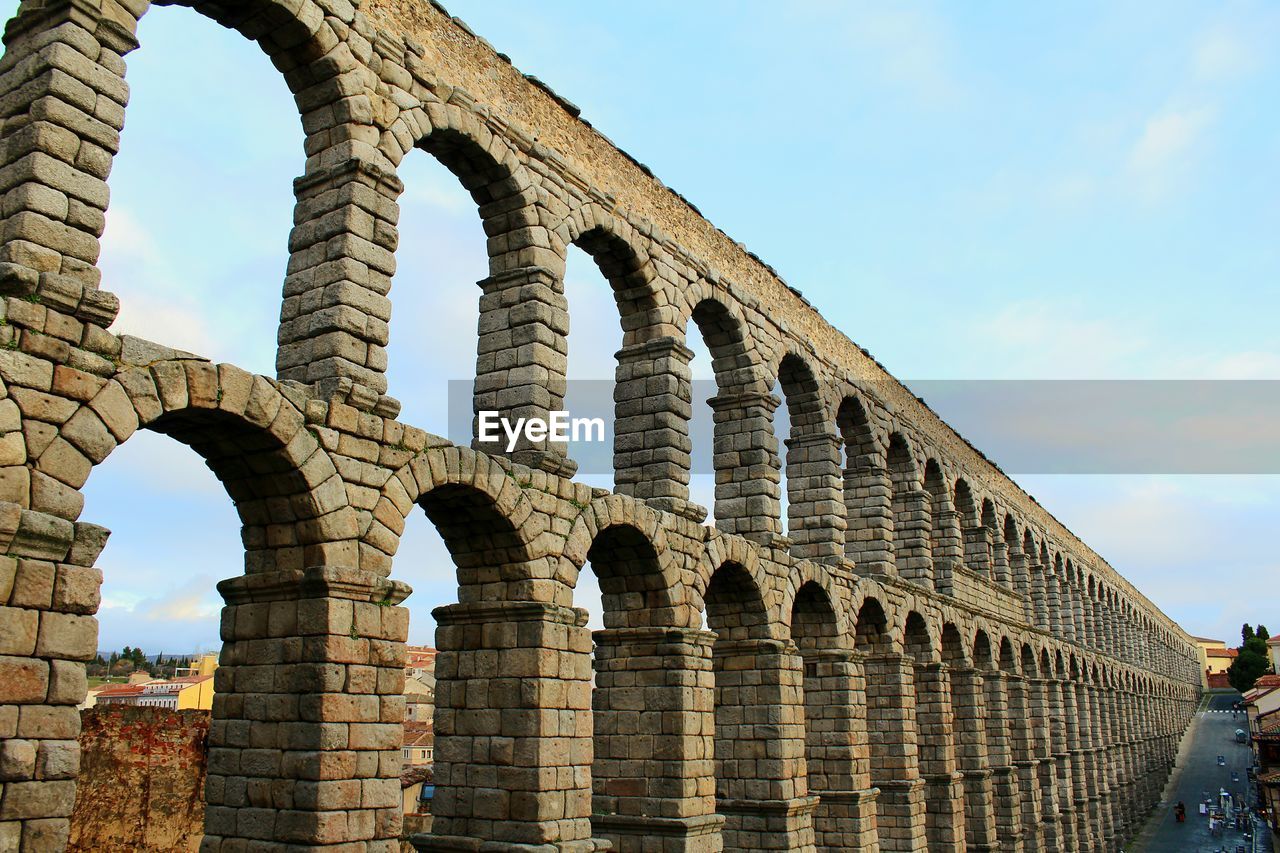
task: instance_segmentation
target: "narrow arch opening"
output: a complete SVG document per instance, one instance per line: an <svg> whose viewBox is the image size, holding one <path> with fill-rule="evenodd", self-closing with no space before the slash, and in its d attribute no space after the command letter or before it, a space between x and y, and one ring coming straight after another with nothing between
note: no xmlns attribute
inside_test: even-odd
<svg viewBox="0 0 1280 853"><path fill-rule="evenodd" d="M103 273L102 287L119 295L122 308L111 330L144 338L221 361L233 362L266 376L275 374L277 326L294 202L289 175L299 174L304 156L299 115L287 85L258 45L189 9L151 9L138 24L139 49L128 55L129 105L119 153L114 157L99 267ZM253 90L254 99L237 96Z"/></svg>

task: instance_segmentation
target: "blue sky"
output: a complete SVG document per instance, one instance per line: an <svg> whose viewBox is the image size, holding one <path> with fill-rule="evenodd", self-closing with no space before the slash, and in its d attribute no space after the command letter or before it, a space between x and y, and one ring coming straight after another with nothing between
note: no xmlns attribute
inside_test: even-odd
<svg viewBox="0 0 1280 853"><path fill-rule="evenodd" d="M1263 4L1129 3L1086 4L606 3L455 0L449 10L581 108L592 123L777 269L835 324L903 379L1280 378L1280 248L1280 121L1269 105L1279 87L1280 8ZM123 299L117 327L271 375L294 176L302 172L302 132L285 85L257 48L185 8L156 8L145 17L128 72L132 95L103 246L104 285ZM1280 503L1280 478L1257 476L1019 476L1018 481L1190 632L1234 638L1241 622L1280 622L1273 535ZM84 517L115 531L103 557L102 648L136 645L167 652L217 647L217 580L241 571L238 520L195 454L159 436L139 433L89 479ZM472 376L478 278L485 276L484 239L472 204L449 173L424 153L407 157L389 374L407 421L443 433L445 382ZM571 378L608 378L619 336L606 283L576 249L566 283L571 309ZM411 640L431 642L430 608L453 600L452 569L429 523L415 516L396 562L396 574L413 586ZM585 583L578 603L598 610Z"/></svg>

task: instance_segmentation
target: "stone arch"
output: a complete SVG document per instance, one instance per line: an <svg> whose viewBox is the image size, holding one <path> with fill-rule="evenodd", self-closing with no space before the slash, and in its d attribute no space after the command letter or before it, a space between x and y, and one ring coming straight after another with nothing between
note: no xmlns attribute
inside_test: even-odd
<svg viewBox="0 0 1280 853"><path fill-rule="evenodd" d="M928 621L919 611L913 609L905 613L901 630L901 640L903 653L911 657L917 665L937 662L940 644L934 637Z"/></svg>
<svg viewBox="0 0 1280 853"><path fill-rule="evenodd" d="M678 308L671 300L667 290L658 278L654 260L647 247L648 240L618 214L607 210L594 201L573 207L554 232L561 243L576 245L591 256L610 285L618 307L623 336L622 348L669 339L682 344L684 331Z"/></svg>
<svg viewBox="0 0 1280 853"><path fill-rule="evenodd" d="M954 667L966 667L970 665L973 659L965 645L964 636L954 622L948 621L944 623L941 637L940 652L942 662Z"/></svg>
<svg viewBox="0 0 1280 853"><path fill-rule="evenodd" d="M893 650L892 634L890 633L888 616L879 598L868 596L861 601L855 624L855 646L858 651L870 654L886 654Z"/></svg>
<svg viewBox="0 0 1280 853"><path fill-rule="evenodd" d="M709 293L697 299L700 288L695 287L685 294L692 301L688 316L698 330L711 355L718 393L707 401L714 413L713 465L716 477L714 517L717 529L767 544L781 533L777 444L773 429L773 414L779 402L765 383L758 350L751 338L751 327L733 301L721 301L719 294Z"/></svg>
<svg viewBox="0 0 1280 853"><path fill-rule="evenodd" d="M772 632L764 597L764 592L751 571L740 562L726 561L718 566L711 576L703 596L707 625L721 640L753 640L770 639Z"/></svg>
<svg viewBox="0 0 1280 853"><path fill-rule="evenodd" d="M934 579L931 538L931 518L929 493L922 486L920 473L911 444L902 432L893 432L890 436L886 457L892 497L891 509L892 517L894 563L900 577L927 588L932 588Z"/></svg>
<svg viewBox="0 0 1280 853"><path fill-rule="evenodd" d="M505 417L547 416L549 412L563 409L567 366L569 310L564 291L565 248L550 230L537 187L519 153L473 109L454 103L442 103L418 83L418 103L402 111L381 144L393 169L411 149L418 148L436 159L456 177L475 202L486 235L489 275L479 283L479 327L473 411L494 411ZM566 460L566 445L548 440L533 441L521 436L513 452L492 442L481 443L473 432L473 445L493 454L510 455L519 462L570 476L576 468ZM385 197L379 203L388 210L389 221L379 221L376 241L392 253L398 243L396 199L404 187L395 175L373 186ZM391 315L386 296L390 279L378 282L381 292L372 297L387 316L367 323L381 332ZM385 260L392 273L396 262L393 255Z"/></svg>
<svg viewBox="0 0 1280 853"><path fill-rule="evenodd" d="M5 66L12 76L5 123L5 137L30 129L30 122L15 120L32 112L43 99L72 87L90 92L89 100L63 99L57 119L36 118L49 132L65 134L60 122L82 136L75 164L60 170L62 177L34 175L27 183L34 188L52 179L49 188L68 195L84 208L71 225L52 234L39 204L11 212L7 236L10 240L29 240L44 250L39 269L29 268L28 292L36 294L42 303L104 327L111 326L120 305L115 295L99 290L98 254L108 201L107 178L119 146L128 98L124 56L138 47L137 22L153 4L85 3L69 14L65 5L24 0L5 28ZM333 104L343 99L342 93L360 91L355 68L313 76L307 70L340 41L321 8L312 0L291 3L280 0L243 0L215 6L178 2L257 43L278 69L294 71L281 74L301 113L307 107L302 92ZM328 133L322 114L316 112L299 130ZM0 165L7 165L29 154L30 146L16 146ZM65 83L55 92L44 69L57 68ZM77 59L59 62L58 51Z"/></svg>
<svg viewBox="0 0 1280 853"><path fill-rule="evenodd" d="M33 477L50 481L45 488L33 482L30 508L56 515L78 515L82 499L69 500L108 454L142 427L167 435L197 452L227 490L243 522L247 572L294 570L314 565L356 566L355 547L356 521L340 477L327 453L305 426L303 413L282 394L274 382L228 365L216 365L201 360L157 360L147 366L126 365L109 380L82 374L78 389L82 402L58 429L57 434L32 460Z"/></svg>
<svg viewBox="0 0 1280 853"><path fill-rule="evenodd" d="M386 482L364 539L389 557L395 554L405 519L415 506L421 507L440 533L458 569L459 601L469 603L485 600L530 600L540 595L553 598L562 606L569 606L577 572L566 576L558 553L562 540L545 533L524 490L506 469L486 455L464 448L449 446L424 449L408 461ZM562 593L534 592L545 587L535 582L538 578L559 580L566 587Z"/></svg>
<svg viewBox="0 0 1280 853"><path fill-rule="evenodd" d="M670 626L695 629L699 624L697 608L690 605L688 593L680 579L680 569L667 544L667 535L659 512L624 496L610 495L594 499L577 515L564 544L560 576L569 586L576 587L578 574L585 563L591 561L605 599L606 628Z"/></svg>
<svg viewBox="0 0 1280 853"><path fill-rule="evenodd" d="M843 396L836 410L835 425L841 441L844 459L843 480L843 507L846 521L845 554L862 574L889 575L893 573L893 522L890 485L885 464L884 447L872 420L872 412L857 393L851 392Z"/></svg>
<svg viewBox="0 0 1280 853"><path fill-rule="evenodd" d="M736 562L723 562L712 574L705 596L707 626L716 634L712 655L715 690L715 770L716 810L726 818L722 835L725 849L762 849L765 838L778 830L770 821L755 820L755 803L761 799L782 799L804 794L805 774L804 710L797 701L803 688L804 671L793 644L772 637L763 591L747 568ZM768 763L755 760L762 748L776 758Z"/></svg>
<svg viewBox="0 0 1280 853"><path fill-rule="evenodd" d="M1000 639L998 661L1001 670L1010 675L1017 675L1021 673L1021 650L1015 651L1015 641L1007 634Z"/></svg>
<svg viewBox="0 0 1280 853"><path fill-rule="evenodd" d="M928 495L930 523L929 533L934 585L941 592L950 592L952 587L953 570L963 564L963 545L962 520L953 502L953 491L948 482L948 475L936 458L931 457L926 460L924 471L924 488Z"/></svg>
<svg viewBox="0 0 1280 853"><path fill-rule="evenodd" d="M822 387L811 365L802 355L790 350L782 356L775 371L789 417L790 429L786 440L785 477L787 505L787 536L792 540L792 555L804 559L830 559L843 556L846 521L843 512L836 511L842 504L843 481L839 452L840 438L835 432Z"/></svg>
<svg viewBox="0 0 1280 853"><path fill-rule="evenodd" d="M991 636L985 628L980 627L974 630L973 653L973 661L976 668L985 672L995 669L998 655L993 653Z"/></svg>
<svg viewBox="0 0 1280 853"><path fill-rule="evenodd" d="M831 616L837 636L851 640L846 645L851 648L853 624L848 613L843 590L828 573L819 566L809 561L802 561L795 565L792 576L783 589L778 611L781 618L786 619L794 641L794 626L791 621L797 610L800 591L807 586L811 586L810 595L819 595L832 612Z"/></svg>
<svg viewBox="0 0 1280 853"><path fill-rule="evenodd" d="M351 718L370 724L370 735L398 744L399 686L378 712L383 693L375 683L374 646L382 664L402 662L407 614L399 605L409 588L360 566L357 515L330 456L308 428L303 412L276 382L233 367L192 359L160 358L145 365L125 363L110 379L79 372L65 374L70 404L81 401L33 462L33 474L77 490L114 448L144 428L166 435L199 453L230 495L244 524L245 573L217 584L225 603L221 618L222 647L207 748L224 761L210 763L205 795L208 804L205 846L239 839L234 810L243 803L222 793L234 784L269 787L291 776L278 762L240 759L249 744L234 734L250 725L251 707L275 706L275 721L298 739L317 738L314 718L298 710L300 693L313 707L332 706L334 694L343 692L344 676L334 686L331 673L345 673L345 665L370 673L364 685L376 713ZM91 566L105 540L105 530L62 520L77 540L81 529L95 534L89 543L77 541L58 559ZM316 838L326 809L300 810L294 817L294 838ZM358 783L375 792L396 784L390 767L382 771L375 760ZM65 580L96 585L101 575L78 569ZM68 652L58 653L72 672L91 656ZM398 820L377 831L380 840L398 836ZM89 615L77 615L77 631L97 630ZM269 656L271 678L262 679L263 654ZM335 665L333 649L342 646L342 663ZM79 614L96 609L96 595Z"/></svg>

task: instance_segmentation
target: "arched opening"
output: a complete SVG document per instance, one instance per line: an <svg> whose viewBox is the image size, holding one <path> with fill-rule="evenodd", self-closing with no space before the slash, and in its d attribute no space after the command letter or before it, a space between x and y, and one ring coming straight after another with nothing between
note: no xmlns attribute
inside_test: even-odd
<svg viewBox="0 0 1280 853"><path fill-rule="evenodd" d="M749 352L743 324L721 303L707 297L693 307L691 318L707 348L715 378L715 396L707 401L713 413L712 466L714 473L714 520L718 529L763 541L771 541L779 532L779 465L771 421L779 400L765 390ZM696 372L698 347L692 347Z"/></svg>
<svg viewBox="0 0 1280 853"><path fill-rule="evenodd" d="M617 850L639 850L658 827L654 818L679 818L683 833L695 836L714 812L714 798L710 789L695 794L710 774L714 737L709 725L712 698L711 634L682 626L672 607L671 591L660 567L658 554L645 534L630 524L610 524L598 532L586 556L602 592L604 629L593 631L592 744L592 823L595 836L608 839ZM579 601L585 602L581 574L576 592Z"/></svg>
<svg viewBox="0 0 1280 853"><path fill-rule="evenodd" d="M272 760L241 761L250 745L237 734L249 726L256 708L277 707L276 723L292 725L301 739L314 734L312 722L299 705L300 693L322 702L328 688L305 681L304 672L328 660L329 644L303 644L298 634L299 612L325 596L316 592L336 574L350 573L348 590L362 583L358 574L342 567L339 556L351 549L333 533L344 529L345 508L334 500L335 468L303 426L303 418L269 384L233 369L218 370L204 362L160 361L149 367L122 370L117 381L104 382L91 402L64 426L65 440L78 442L89 463L102 461L116 442L89 444L84 430L99 414L117 440L127 440L138 425L189 446L213 472L240 515L243 574L222 567L227 578L217 585L226 604L221 613L221 651L213 681L201 680L214 665L210 661L177 685L145 685L137 704L160 704L169 697L172 708L211 706L208 745L219 760L210 763L203 791L209 808L204 812L204 832L214 840L243 838L236 821L237 809L246 805L228 790L236 786L269 786L292 777L286 743L276 746ZM84 583L97 549L88 547L68 555L80 568L67 567L70 594L86 596L78 612L92 612L96 605L96 586ZM71 489L81 487L90 473L56 451L38 461L38 468ZM324 816L324 808L301 811L295 831L306 835ZM396 587L378 579L363 588L394 605ZM197 619L208 613L194 594L177 612ZM313 619L308 628L318 636L334 629L328 619ZM273 678L261 679L263 656L271 660ZM370 785L386 784L386 774L371 773ZM395 837L398 827L387 827L381 837ZM185 549L197 548L200 537L194 534ZM346 632L351 630L349 597ZM382 721L376 710L370 722ZM156 386L164 389L162 404Z"/></svg>
<svg viewBox="0 0 1280 853"><path fill-rule="evenodd" d="M389 393L401 401L400 420L467 447L471 439L473 390L478 345L496 353L497 341L481 342L477 335L480 309L478 284L490 275L485 230L474 199L449 167L423 150L413 149L401 161L396 172L404 188L398 200L398 241L390 295L395 311L387 304L388 341L386 370ZM432 333L423 333L428 323Z"/></svg>
<svg viewBox="0 0 1280 853"><path fill-rule="evenodd" d="M724 850L768 850L782 843L788 832L800 831L811 837L812 831L809 814L761 813L764 805L806 796L803 708L797 703L803 689L803 672L798 655L770 636L766 612L759 587L748 571L738 563L726 562L713 573L704 596L707 625L717 635L712 652L715 689L715 776L716 810L726 818L722 832Z"/></svg>
<svg viewBox="0 0 1280 853"><path fill-rule="evenodd" d="M565 283L571 320L567 407L575 416L602 417L607 426L605 441L586 446L571 445L571 455L579 464L579 479L680 512L687 506L690 458L688 385L691 354L678 337L670 306L655 282L651 263L636 247L604 225L594 225L578 235L569 234ZM600 320L611 314L618 316L620 328ZM594 263L585 263L583 253Z"/></svg>
<svg viewBox="0 0 1280 853"><path fill-rule="evenodd" d="M902 433L893 433L890 437L887 459L892 495L893 551L898 574L909 581L931 588L933 584L933 568L931 535L932 517L929 494L921 485L919 473L909 445Z"/></svg>
<svg viewBox="0 0 1280 853"><path fill-rule="evenodd" d="M854 663L850 649L844 646L833 605L826 591L815 582L807 582L798 589L791 612L791 636L800 653L804 668L803 696L805 737L804 755L810 794L820 798L814 816L815 844L819 849L838 849L849 840L847 833L864 834L870 829L866 807L860 807L856 793L870 787L866 755L866 723L864 701L864 677L860 667Z"/></svg>
<svg viewBox="0 0 1280 853"><path fill-rule="evenodd" d="M1012 588L1012 579L1007 550L996 514L995 507L990 499L983 499L981 511L980 522L985 531L984 539L990 567L989 576L997 583L1006 589Z"/></svg>
<svg viewBox="0 0 1280 853"><path fill-rule="evenodd" d="M784 531L792 542L792 553L798 557L816 559L841 556L843 552L844 512L838 511L842 505L842 483L839 439L829 426L820 387L810 367L800 356L789 352L781 361L774 390L785 402L774 415L774 433L786 450L783 468L782 517L785 522Z"/></svg>
<svg viewBox="0 0 1280 853"><path fill-rule="evenodd" d="M953 568L963 564L963 543L960 520L952 501L952 492L940 465L934 458L926 461L924 483L929 499L929 537L934 585L938 591L948 593L952 591Z"/></svg>
<svg viewBox="0 0 1280 853"><path fill-rule="evenodd" d="M103 289L117 293L122 304L111 331L151 339L164 335L158 343L221 361L233 362L264 375L274 375L281 280L284 275L294 202L289 176L299 173L304 158L302 129L290 90L258 44L186 8L172 11L149 9L137 26L141 48L128 55L129 104L119 152L111 161L111 206L104 212L87 208L78 216L104 224L99 264ZM250 89L256 94L251 100L236 95ZM198 55L189 49L196 42L202 46Z"/></svg>
<svg viewBox="0 0 1280 853"><path fill-rule="evenodd" d="M844 555L855 562L857 570L865 574L891 574L893 569L893 543L891 498L883 456L878 445L865 407L856 397L846 396L837 408L836 425L842 444L843 462L843 500L846 523Z"/></svg>

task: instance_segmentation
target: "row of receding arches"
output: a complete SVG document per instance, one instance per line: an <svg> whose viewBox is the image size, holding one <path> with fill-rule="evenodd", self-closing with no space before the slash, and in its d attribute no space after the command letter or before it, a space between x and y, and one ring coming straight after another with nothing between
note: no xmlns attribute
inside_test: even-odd
<svg viewBox="0 0 1280 853"><path fill-rule="evenodd" d="M512 292L562 312L565 247L576 244L593 257L615 292L621 329L616 398L620 413L640 396L646 399L643 417L619 415L615 426L617 491L677 509L689 497L689 369L685 342L691 323L710 349L716 381L716 519L721 529L768 543L782 533L780 483L785 479L792 554L807 559L851 559L867 574L895 573L921 585L951 593L957 568L964 568L1020 595L1032 623L1144 665L1168 668L1172 634L1162 628L1160 649L1127 646L1128 622L1140 616L1117 591L1034 537L1032 533L925 452L907 424L894 424L864 391L828 381L826 363L760 311L740 303L733 288L705 273L652 229L637 229L616 211L556 188L551 170L529 168L538 151L499 134L463 102L440 103L433 82L418 69L411 71L398 116L388 119L365 165L384 178L372 185L393 206L400 189L393 172L411 148L425 149L448 167L475 199L488 236L491 278L481 301L481 342L477 367L477 398L500 386L509 402L498 408L555 408L562 402L568 327L511 303ZM299 215L290 282L316 278L316 287L334 298L355 298L368 319L362 345L367 353L384 345L393 257L384 264L364 256L365 286L338 286L302 258L314 255L313 231L332 244L334 214L314 193L335 187L334 164L314 155L299 186ZM316 365L342 366L324 342L352 332L325 325L303 310L308 295L289 284L280 337L280 377L324 384ZM277 18L294 46L283 50L275 40L262 45L274 59L312 63L317 55L307 47L325 32L324 16L255 1L218 14L221 22L259 40L258 15ZM318 117L343 122L324 107L326 86L340 102L359 74L351 70L307 84L305 124L314 140L333 133ZM359 220L385 235L374 242L394 252L394 218L365 198ZM772 431L774 381L781 387L791 425L783 462ZM378 357L371 356L354 378L385 391ZM512 367L538 366L544 378L525 388L513 386ZM300 73L287 81L301 99ZM359 167L347 179L369 182Z"/></svg>
<svg viewBox="0 0 1280 853"><path fill-rule="evenodd" d="M437 526L458 568L459 605L441 611L436 814L440 831L475 839L493 837L478 790L495 763L478 749L495 737L529 744L537 773L577 767L558 803L590 833L617 840L620 850L657 815L681 819L663 830L716 836L727 849L808 849L809 843L831 849L918 849L923 839L1020 833L1051 849L1087 849L1099 832L1122 835L1141 812L1152 779L1167 763L1189 696L1170 682L946 605L910 584L852 577L811 561L776 561L754 542L689 523L683 525L626 496L599 497L548 477L523 479L481 453L454 446L423 449L389 475L378 505L362 505L397 538L404 516L420 507ZM236 809L232 793L257 773L284 774L227 758L249 748L234 739L253 710L294 695L293 676L261 677L289 665L270 649L287 647L302 624L267 619L266 595L314 595L305 584L327 577L359 589L360 576L340 574L356 549L344 534L373 544L382 535L358 522L360 489L343 489L338 438L307 428L302 414L273 383L228 366L179 360L122 368L58 433L100 463L112 444L87 445L83 433L90 412L106 412L120 442L142 426L163 432L197 449L227 488L244 520L247 576L221 585L229 605L214 727L209 814L221 819ZM582 668L593 648L577 615L556 624L587 561L601 582L606 628L594 638L595 690ZM503 654L504 604L530 610L526 655ZM378 604L365 605L376 617L350 622L352 642L365 632L403 643ZM504 729L506 715L568 716L568 731ZM55 442L35 462L55 476L69 477ZM541 685L508 709L500 687L518 682ZM392 605L405 591L379 578L373 601ZM351 725L386 729L389 720L354 716ZM308 694L347 693L341 678L333 688L304 688ZM394 652L371 645L368 654L394 661ZM344 635L335 651L351 655Z"/></svg>
<svg viewBox="0 0 1280 853"><path fill-rule="evenodd" d="M673 584L671 535L652 525L653 514L617 496L593 501L576 522L563 554L572 566L589 560L603 591L606 629L594 633L592 830L622 850L640 850L658 815L680 816L684 833L718 832L725 849L915 850L1008 845L1023 837L1028 849L1091 850L1126 836L1158 797L1160 778L1177 745L1191 697L1187 689L973 617L937 611L936 602L870 580L836 583L824 569L801 563L796 577L780 584L755 550L710 534L691 577Z"/></svg>
<svg viewBox="0 0 1280 853"><path fill-rule="evenodd" d="M652 400L647 416L615 433L644 439L614 472L620 496L607 508L576 500L590 492L544 478L539 510L509 469L457 448L419 453L377 488L348 482L321 432L272 382L186 359L124 366L31 462L75 490L125 433L146 425L194 446L218 473L242 514L248 574L221 585L227 604L206 816L209 835L238 850L247 842L366 843L377 808L379 840L394 833L396 736L397 650L403 650L402 587L385 579L406 514L420 506L438 527L458 567L459 604L440 609L437 834L487 841L543 843L666 832L718 838L729 849L910 849L960 833L1030 836L1047 849L1088 849L1094 835L1122 835L1150 794L1151 769L1165 768L1186 700L1167 683L1053 643L902 603L895 573L921 589L942 589L961 564L1000 583L999 533L1005 540L1006 583L1030 602L1041 626L1096 639L1129 662L1148 652L1133 608L1018 526L985 523L997 510L914 450L907 425L892 426L853 389L831 401L812 358L793 353L764 369L783 346L773 325L675 252L597 205L578 203L502 135L413 61L400 69L379 38L380 75L369 68L373 28L348 5L303 3L226 3L208 10L265 44L297 95L309 140L280 332L279 374L327 396L345 382L382 394L400 159L416 145L438 156L474 195L490 241L491 276L483 285L476 396L502 390L498 409L556 408L564 374L563 257L570 242L592 253L615 289L623 332L618 401ZM688 359L683 348L689 320L708 343L716 376L716 519L720 530L680 544L696 566L684 565L662 544L644 500L679 511L688 494ZM788 600L776 575L794 564L759 555L782 530L770 372L781 382L793 425L786 458L795 557L853 559L855 568L887 578L834 581L812 561ZM595 636L595 690L583 669L592 644L571 601L576 570L589 559L601 580L607 627ZM126 12L57 21L80 54L96 37L74 28L96 23L103 52L128 46ZM986 759L946 731L960 728L987 741ZM558 471L552 447L519 457ZM335 802L321 797L320 774L344 794ZM93 413L136 413L107 429ZM600 523L625 510L648 523ZM1049 578L1067 578L1069 611ZM362 810L346 799L352 789L376 804ZM371 86L383 116L368 119ZM107 62L103 75L120 77L123 64ZM21 12L35 18L48 10L32 2ZM406 453L388 437L379 451Z"/></svg>

